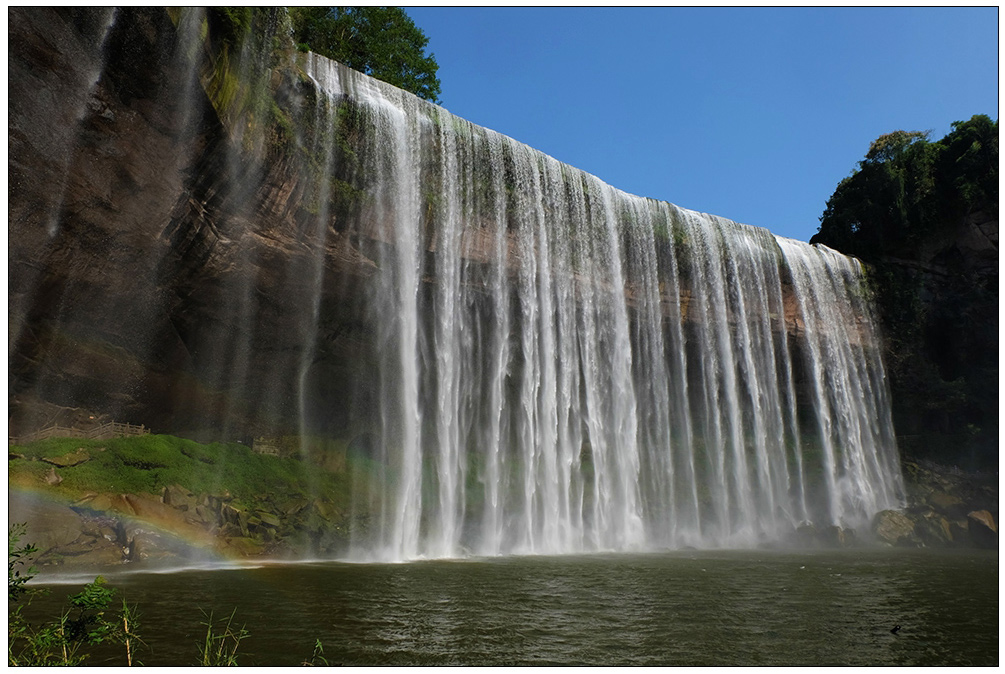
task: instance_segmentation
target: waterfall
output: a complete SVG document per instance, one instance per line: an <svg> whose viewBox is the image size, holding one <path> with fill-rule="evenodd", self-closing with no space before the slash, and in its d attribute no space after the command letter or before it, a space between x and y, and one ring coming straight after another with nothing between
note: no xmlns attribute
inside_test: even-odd
<svg viewBox="0 0 1005 674"><path fill-rule="evenodd" d="M21 177L11 214L11 425L36 431L53 409L142 423L176 436L270 447L309 472L304 501L281 504L298 522L288 541L295 549L372 560L751 546L782 543L801 526L864 528L877 511L902 505L903 491L880 343L864 272L856 260L756 228L626 193L516 141L322 57L277 50L284 27L281 10L262 12L241 45L213 42L210 12L119 9L78 14L63 30L75 69L12 103L13 168ZM21 89L34 82L41 51L16 58L12 72ZM14 13L25 31L40 33L57 14ZM214 469L224 490L232 467L220 461ZM345 488L318 493L329 476Z"/></svg>
<svg viewBox="0 0 1005 674"><path fill-rule="evenodd" d="M371 132L366 169L373 172L373 208L356 235L380 241L379 279L369 300L380 327L376 445L382 461L360 493L376 494L377 525L354 536L354 556L389 560L459 556L755 545L784 538L802 523L860 527L879 509L898 506L902 489L878 338L860 265L835 251L773 236L767 231L627 194L503 135L471 124L413 96L310 54L305 69L335 107L350 102L365 113Z"/></svg>

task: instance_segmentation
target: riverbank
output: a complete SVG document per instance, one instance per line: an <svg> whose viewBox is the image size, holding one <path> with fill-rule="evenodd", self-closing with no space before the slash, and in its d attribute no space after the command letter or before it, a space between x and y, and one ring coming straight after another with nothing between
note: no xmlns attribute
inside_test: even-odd
<svg viewBox="0 0 1005 674"><path fill-rule="evenodd" d="M193 560L336 558L348 551L350 529L366 531L368 513L352 506L350 474L368 470L369 458L351 455L342 444L314 439L278 443L300 448L283 456L258 453L239 443L202 444L165 434L102 440L55 438L9 448L9 522L27 522L26 540L39 548L36 563L41 571L97 570L129 564L147 566L170 565ZM903 463L908 502L904 510L879 512L868 531L806 525L794 531L783 547L821 548L872 545L949 548L998 548L998 474L963 471L951 466L907 459Z"/></svg>
<svg viewBox="0 0 1005 674"><path fill-rule="evenodd" d="M9 448L9 522L26 522L26 540L38 547L37 564L42 571L52 568L100 568L130 563L171 564L190 559L277 558L338 555L348 544L350 490L345 446L317 441L304 442L301 458L260 454L239 443L201 444L166 434L104 440L51 439ZM354 460L356 470L365 469L365 459Z"/></svg>

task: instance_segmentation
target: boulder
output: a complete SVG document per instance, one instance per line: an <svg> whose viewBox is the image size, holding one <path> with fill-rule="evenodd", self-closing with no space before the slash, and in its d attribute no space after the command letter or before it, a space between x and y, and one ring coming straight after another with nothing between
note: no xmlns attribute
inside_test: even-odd
<svg viewBox="0 0 1005 674"><path fill-rule="evenodd" d="M804 522L797 527L794 532L793 538L797 545L801 547L815 547L818 541L818 533L817 529L812 523Z"/></svg>
<svg viewBox="0 0 1005 674"><path fill-rule="evenodd" d="M928 497L928 502L934 509L943 514L950 517L957 517L965 514L966 510L965 504L959 496L943 491L933 491Z"/></svg>
<svg viewBox="0 0 1005 674"><path fill-rule="evenodd" d="M110 518L92 519L86 517L81 531L86 535L96 539L103 539L113 542L120 542L119 530L115 521Z"/></svg>
<svg viewBox="0 0 1005 674"><path fill-rule="evenodd" d="M220 527L217 533L219 537L226 539L228 538L241 537L243 536L240 526L231 522L224 522Z"/></svg>
<svg viewBox="0 0 1005 674"><path fill-rule="evenodd" d="M252 519L248 511L241 507L232 503L226 503L221 508L221 520L237 527L241 532L241 536L248 537L249 520Z"/></svg>
<svg viewBox="0 0 1005 674"><path fill-rule="evenodd" d="M302 497L291 497L281 502L280 511L287 516L292 516L297 514L310 505L310 501Z"/></svg>
<svg viewBox="0 0 1005 674"><path fill-rule="evenodd" d="M182 517L175 510L158 499L143 495L129 494L124 494L123 497L138 518L155 523L169 523L181 521Z"/></svg>
<svg viewBox="0 0 1005 674"><path fill-rule="evenodd" d="M994 549L998 549L998 535L994 519L991 513L986 510L981 510L968 513L967 517L970 536L973 543L977 546L983 548Z"/></svg>
<svg viewBox="0 0 1005 674"><path fill-rule="evenodd" d="M953 547L969 547L972 543L967 519L957 519L949 522Z"/></svg>
<svg viewBox="0 0 1005 674"><path fill-rule="evenodd" d="M161 499L164 504L169 505L177 509L184 511L194 510L198 504L199 499L195 494L183 486L175 484L163 487Z"/></svg>
<svg viewBox="0 0 1005 674"><path fill-rule="evenodd" d="M21 540L21 544L33 544L38 550L40 555L50 550L73 542L81 535L84 524L83 518L68 506L48 500L41 496L19 490L11 489L8 494L8 523L26 523L26 531Z"/></svg>
<svg viewBox="0 0 1005 674"><path fill-rule="evenodd" d="M845 529L836 525L826 526L821 529L819 536L822 543L828 547L846 547L850 541L849 538L854 539L854 530L850 536L845 536ZM851 531L851 529L846 530Z"/></svg>
<svg viewBox="0 0 1005 674"><path fill-rule="evenodd" d="M316 513L325 520L332 520L336 513L332 504L322 499L314 499L312 504Z"/></svg>
<svg viewBox="0 0 1005 674"><path fill-rule="evenodd" d="M201 505L197 505L194 510L196 516L203 524L214 525L218 524L220 519L217 512L215 512L207 506Z"/></svg>
<svg viewBox="0 0 1005 674"><path fill-rule="evenodd" d="M222 508L234 500L234 496L229 493L229 491L226 491L219 494L208 494L204 495L199 499L199 503L206 506L215 511L221 511Z"/></svg>
<svg viewBox="0 0 1005 674"><path fill-rule="evenodd" d="M877 539L885 544L912 547L918 542L914 532L914 523L904 512L893 510L883 510L876 514L872 521L871 530Z"/></svg>
<svg viewBox="0 0 1005 674"><path fill-rule="evenodd" d="M54 566L93 569L97 567L118 565L128 561L126 551L116 542L107 540L102 537L95 538L87 535L81 535L73 542L54 548L39 556L38 560L39 566Z"/></svg>
<svg viewBox="0 0 1005 674"><path fill-rule="evenodd" d="M57 556L61 557L72 556L77 557L85 555L97 548L100 544L98 539L88 536L79 536L76 540L72 542L49 551L46 556ZM119 554L121 558L121 549L119 549ZM106 540L102 542L108 543Z"/></svg>
<svg viewBox="0 0 1005 674"><path fill-rule="evenodd" d="M85 496L73 504L73 508L77 511L85 514L90 513L116 513L130 515L135 515L133 510L122 494L96 494L92 493Z"/></svg>
<svg viewBox="0 0 1005 674"><path fill-rule="evenodd" d="M222 547L224 551L233 555L245 557L260 555L264 550L264 545L262 542L249 537L236 537L227 539Z"/></svg>
<svg viewBox="0 0 1005 674"><path fill-rule="evenodd" d="M263 525L274 528L280 527L282 521L275 514L260 510L255 513Z"/></svg>
<svg viewBox="0 0 1005 674"><path fill-rule="evenodd" d="M103 538L95 539L89 551L85 554L73 559L68 558L64 559L64 567L73 564L89 568L117 565L128 561L125 548L114 541L109 541Z"/></svg>
<svg viewBox="0 0 1005 674"><path fill-rule="evenodd" d="M212 536L203 523L194 522L186 513L163 503L157 497L130 494L122 495L133 510L135 517L128 526L139 526L145 529L169 534L199 546L206 546L212 544ZM134 535L129 535L130 541Z"/></svg>
<svg viewBox="0 0 1005 674"><path fill-rule="evenodd" d="M222 521L229 524L239 525L240 519L240 510L236 507L228 503L221 506L220 511L220 516Z"/></svg>
<svg viewBox="0 0 1005 674"><path fill-rule="evenodd" d="M926 547L947 547L951 545L953 540L949 521L945 517L933 512L926 516L918 519L914 527L914 532Z"/></svg>
<svg viewBox="0 0 1005 674"><path fill-rule="evenodd" d="M134 561L168 561L187 558L191 556L192 547L182 540L170 534L150 528L137 528L129 544L129 560Z"/></svg>

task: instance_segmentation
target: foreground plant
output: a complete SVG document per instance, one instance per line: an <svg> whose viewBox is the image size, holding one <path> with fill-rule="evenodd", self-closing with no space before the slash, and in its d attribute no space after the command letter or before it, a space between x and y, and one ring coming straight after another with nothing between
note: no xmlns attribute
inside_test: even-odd
<svg viewBox="0 0 1005 674"><path fill-rule="evenodd" d="M37 548L31 544L19 546L20 540L26 531L26 524L15 524L10 526L8 534L9 549L8 554L8 579L9 601L8 621L9 649L8 665L15 665L20 664L14 654L16 641L23 637L28 627L22 613L24 605L18 603L23 596L28 595L33 591L24 586L36 574L36 568L30 564L30 556L37 552Z"/></svg>
<svg viewBox="0 0 1005 674"><path fill-rule="evenodd" d="M133 666L133 642L144 643L137 635L137 629L139 626L138 614L135 608L130 607L123 599L121 611L119 615L122 623L122 628L123 640L126 650L127 666Z"/></svg>
<svg viewBox="0 0 1005 674"><path fill-rule="evenodd" d="M89 656L85 648L105 643L125 643L128 664L133 665L133 643L141 641L136 633L136 611L124 602L121 612L117 614L108 611L115 592L100 575L80 592L67 598L69 606L54 620L39 626L32 626L24 616L23 609L41 592L25 588L26 583L37 573L35 567L30 565L30 556L38 550L32 545L19 546L26 529L25 525L19 524L9 528L8 582L9 596L8 629L8 665L16 666L82 665ZM23 604L17 604L23 598L28 598Z"/></svg>
<svg viewBox="0 0 1005 674"><path fill-rule="evenodd" d="M322 644L320 639L316 639L313 653L310 659L302 662L302 666L330 666L328 661L323 654L324 653Z"/></svg>
<svg viewBox="0 0 1005 674"><path fill-rule="evenodd" d="M218 626L214 621L212 611L207 617L206 621L202 623L207 629L203 643L199 645L200 657L199 666L237 666L237 651L241 641L250 635L244 627L237 628L233 627L233 620L236 613L236 609L225 619L221 619Z"/></svg>
<svg viewBox="0 0 1005 674"><path fill-rule="evenodd" d="M38 571L31 563L31 556L38 551L34 544L21 545L20 541L26 531L26 524L16 524L9 527L8 578L8 666L76 666L84 664L91 653L86 652L87 647L119 643L125 645L126 665L143 664L135 660L136 647L145 644L138 635L139 617L137 610L123 601L119 612L108 611L115 593L101 576L67 599L68 607L53 621L37 626L30 625L22 612L34 596L44 594L45 590L25 587ZM226 618L215 621L211 612L201 624L207 628L204 640L199 646L200 660L197 664L203 666L237 666L237 653L240 643L250 635L246 628L233 626L236 609ZM311 658L301 664L308 666L329 665L318 638Z"/></svg>
<svg viewBox="0 0 1005 674"><path fill-rule="evenodd" d="M20 540L26 531L26 524L12 524L9 529L9 552L8 556L9 578L9 602L15 602L28 591L24 586L36 574L36 567L30 565L30 556L37 552L37 548L30 544L19 547Z"/></svg>

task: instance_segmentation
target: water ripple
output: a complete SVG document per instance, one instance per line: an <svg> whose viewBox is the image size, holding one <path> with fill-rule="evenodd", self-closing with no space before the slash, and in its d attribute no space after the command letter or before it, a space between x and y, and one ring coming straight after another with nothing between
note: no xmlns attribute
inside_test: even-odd
<svg viewBox="0 0 1005 674"><path fill-rule="evenodd" d="M316 638L321 640L329 661L349 665L611 665L615 666L996 665L998 661L998 552L862 550L796 554L748 552L512 558L404 564L312 564L120 577L113 584L144 616L144 636L154 652L143 661L154 666L193 663L200 630L197 607L228 615L233 608L250 633L243 664L292 665L309 656ZM76 589L61 585L31 609L52 612L50 605ZM903 626L897 635L889 631L896 623Z"/></svg>

